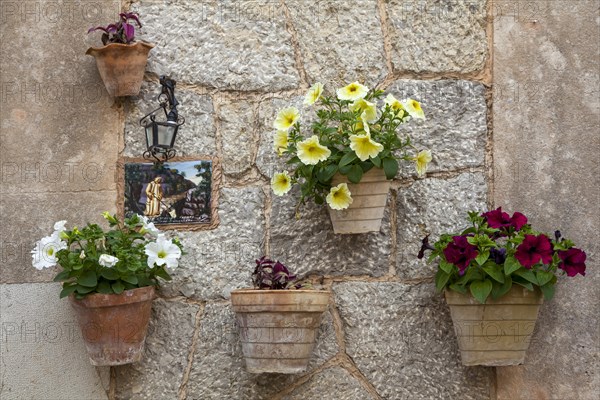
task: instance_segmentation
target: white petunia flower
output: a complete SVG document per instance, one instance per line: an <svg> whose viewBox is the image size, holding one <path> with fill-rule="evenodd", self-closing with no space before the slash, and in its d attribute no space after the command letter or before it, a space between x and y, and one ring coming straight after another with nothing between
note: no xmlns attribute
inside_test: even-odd
<svg viewBox="0 0 600 400"><path fill-rule="evenodd" d="M65 225L67 221L66 220L62 220L60 221L59 221L54 224L54 228L55 232L59 232L60 233L66 230Z"/></svg>
<svg viewBox="0 0 600 400"><path fill-rule="evenodd" d="M166 239L164 234L159 234L155 242L148 243L145 247L145 253L148 257L147 263L149 268L153 268L155 265L161 266L166 264L167 268L174 268L178 266L178 260L181 256L181 249L173 243L171 239Z"/></svg>
<svg viewBox="0 0 600 400"><path fill-rule="evenodd" d="M143 229L152 233L158 234L160 231L154 224L153 222L149 222L149 221L148 217L139 215L139 218L142 220L143 224Z"/></svg>
<svg viewBox="0 0 600 400"><path fill-rule="evenodd" d="M45 268L53 267L57 264L58 260L56 255L59 251L67 248L67 244L60 239L58 231L51 235L43 238L37 242L35 248L31 251L32 257L32 264L36 269L41 270Z"/></svg>
<svg viewBox="0 0 600 400"><path fill-rule="evenodd" d="M119 260L118 258L107 254L102 254L99 258L99 264L104 267L110 268L114 266Z"/></svg>

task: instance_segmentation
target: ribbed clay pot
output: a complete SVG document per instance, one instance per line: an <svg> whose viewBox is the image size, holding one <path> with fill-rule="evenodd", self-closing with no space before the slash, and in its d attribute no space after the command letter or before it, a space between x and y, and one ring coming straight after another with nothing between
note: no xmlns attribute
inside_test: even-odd
<svg viewBox="0 0 600 400"><path fill-rule="evenodd" d="M327 309L330 295L329 291L307 290L264 290L245 289L232 291L231 300L239 328L243 354L247 371L253 373L279 373L292 374L302 372L306 370L315 345L317 333L323 312Z"/></svg>
<svg viewBox="0 0 600 400"><path fill-rule="evenodd" d="M539 308L543 301L542 293L538 289L531 291L515 284L506 295L496 300L488 299L485 304L481 304L471 296L448 290L444 293L449 306L461 354L462 364L468 366L480 365L487 366L502 366L523 364L526 352L528 348L537 318Z"/></svg>
<svg viewBox="0 0 600 400"><path fill-rule="evenodd" d="M151 313L152 302L155 292L154 287L150 286L125 291L120 294L91 294L80 300L75 299L73 295L69 297L71 304L75 310L89 357L92 364L98 366L121 365L140 361L142 357L146 335Z"/></svg>
<svg viewBox="0 0 600 400"><path fill-rule="evenodd" d="M143 41L139 41L133 44L129 44L111 43L99 48L92 47L87 50L86 54L95 57L98 69L107 90L110 95L114 97L125 96L133 96L138 94L140 90L144 74L149 52L155 45Z"/></svg>
<svg viewBox="0 0 600 400"><path fill-rule="evenodd" d="M337 234L354 234L372 232L376 232L380 230L382 220L390 187L391 181L387 180L383 169L379 168L373 168L364 174L360 182L356 184L350 183L344 175L336 174L332 180L332 187L344 182L346 182L350 191L353 202L346 210L334 210L328 207L334 231Z"/></svg>

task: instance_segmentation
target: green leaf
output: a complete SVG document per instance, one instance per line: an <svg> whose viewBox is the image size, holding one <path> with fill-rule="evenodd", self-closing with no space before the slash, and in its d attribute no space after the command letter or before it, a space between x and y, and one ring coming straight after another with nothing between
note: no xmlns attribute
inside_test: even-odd
<svg viewBox="0 0 600 400"><path fill-rule="evenodd" d="M300 163L300 161L299 157L296 156L292 158L285 163L287 164L291 164Z"/></svg>
<svg viewBox="0 0 600 400"><path fill-rule="evenodd" d="M328 165L328 166L322 169L321 168L317 174L318 179L321 183L325 183L329 182L338 170L338 166L336 165Z"/></svg>
<svg viewBox="0 0 600 400"><path fill-rule="evenodd" d="M324 201L323 197L317 194L316 194L314 198L316 204L318 205L322 205L324 202Z"/></svg>
<svg viewBox="0 0 600 400"><path fill-rule="evenodd" d="M440 269L449 274L454 270L454 265L442 259L441 261L440 259L439 265Z"/></svg>
<svg viewBox="0 0 600 400"><path fill-rule="evenodd" d="M539 285L538 281L533 271L523 268L516 271L515 270L515 274L536 285Z"/></svg>
<svg viewBox="0 0 600 400"><path fill-rule="evenodd" d="M546 300L550 300L553 298L555 291L555 285L551 283L549 283L543 286L540 286L540 288Z"/></svg>
<svg viewBox="0 0 600 400"><path fill-rule="evenodd" d="M457 283L454 283L450 285L449 286L450 289L460 293L465 294L467 293L467 289L465 286L456 284Z"/></svg>
<svg viewBox="0 0 600 400"><path fill-rule="evenodd" d="M100 281L96 290L98 293L107 294L111 294L114 292L113 291L109 282L102 280L104 281Z"/></svg>
<svg viewBox="0 0 600 400"><path fill-rule="evenodd" d="M491 295L493 299L497 299L501 297L507 293L512 287L512 280L510 279L505 279L504 283L502 284L495 282L494 281L493 288L491 294Z"/></svg>
<svg viewBox="0 0 600 400"><path fill-rule="evenodd" d="M86 294L94 291L95 290L95 286L93 287L87 287L79 285L77 285L76 290L77 293L82 294Z"/></svg>
<svg viewBox="0 0 600 400"><path fill-rule="evenodd" d="M504 271L505 275L509 276L510 275L515 271L522 267L521 266L521 265L516 258L510 256L506 258L504 265Z"/></svg>
<svg viewBox="0 0 600 400"><path fill-rule="evenodd" d="M60 282L68 280L70 276L69 275L70 273L71 272L66 270L59 273L54 277L53 281L56 282Z"/></svg>
<svg viewBox="0 0 600 400"><path fill-rule="evenodd" d="M435 277L435 282L436 288L438 292L441 292L446 285L449 279L450 275L444 272L443 270L439 269Z"/></svg>
<svg viewBox="0 0 600 400"><path fill-rule="evenodd" d="M484 303L491 292L493 287L492 281L486 279L482 281L481 280L473 281L470 286L470 292L480 303Z"/></svg>
<svg viewBox="0 0 600 400"><path fill-rule="evenodd" d="M353 183L359 183L362 178L363 174L363 172L362 168L358 165L352 165L351 169L347 175L349 181Z"/></svg>
<svg viewBox="0 0 600 400"><path fill-rule="evenodd" d="M555 276L552 272L542 271L536 271L536 276L538 283L540 287L551 281L554 276Z"/></svg>
<svg viewBox="0 0 600 400"><path fill-rule="evenodd" d="M505 281L505 277L503 273L498 267L491 265L487 265L483 267L482 267L484 271L496 281L500 283L504 283Z"/></svg>
<svg viewBox="0 0 600 400"><path fill-rule="evenodd" d="M358 158L355 152L353 151L351 151L347 153L340 159L339 166L342 167L348 165L354 161L358 159Z"/></svg>
<svg viewBox="0 0 600 400"><path fill-rule="evenodd" d="M382 162L381 158L379 156L375 156L377 157L371 158L371 161L376 167L381 168Z"/></svg>
<svg viewBox="0 0 600 400"><path fill-rule="evenodd" d="M91 270L86 270L88 271L84 271L82 275L77 279L77 283L82 286L89 287L95 287L97 284L97 277L95 272Z"/></svg>
<svg viewBox="0 0 600 400"><path fill-rule="evenodd" d="M367 160L367 161L359 163L363 171L364 172L362 173L367 172L373 168L374 167L373 163Z"/></svg>
<svg viewBox="0 0 600 400"><path fill-rule="evenodd" d="M519 284L519 285L524 287L531 291L535 290L534 289L532 283L528 282L517 277L513 277L512 281L515 283Z"/></svg>
<svg viewBox="0 0 600 400"><path fill-rule="evenodd" d="M490 255L490 251L488 250L486 250L482 252L475 258L475 260L480 266L484 264L488 259Z"/></svg>
<svg viewBox="0 0 600 400"><path fill-rule="evenodd" d="M383 168L387 179L393 179L396 175L398 171L399 167L398 162L396 159L392 158L386 158L384 159L383 160Z"/></svg>
<svg viewBox="0 0 600 400"><path fill-rule="evenodd" d="M119 294L123 292L125 288L122 282L120 280L111 284L112 290L113 288L114 293Z"/></svg>
<svg viewBox="0 0 600 400"><path fill-rule="evenodd" d="M171 276L168 273L164 268L165 267L157 267L156 272L156 276L157 276L167 281L168 281L172 280Z"/></svg>
<svg viewBox="0 0 600 400"><path fill-rule="evenodd" d="M138 279L137 276L133 275L129 275L127 276L122 276L121 279L122 281L127 282L131 284L135 285L138 283Z"/></svg>
<svg viewBox="0 0 600 400"><path fill-rule="evenodd" d="M103 268L100 274L100 275L106 279L110 280L114 280L118 279L119 276L116 270L109 268Z"/></svg>
<svg viewBox="0 0 600 400"><path fill-rule="evenodd" d="M63 288L60 293L60 298L63 298L68 296L72 293L77 289L77 285L73 285L69 286L63 286Z"/></svg>

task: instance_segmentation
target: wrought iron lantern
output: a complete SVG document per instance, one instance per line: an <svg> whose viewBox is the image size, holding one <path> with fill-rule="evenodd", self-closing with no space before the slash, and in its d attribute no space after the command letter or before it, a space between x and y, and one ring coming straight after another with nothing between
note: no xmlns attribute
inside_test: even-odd
<svg viewBox="0 0 600 400"><path fill-rule="evenodd" d="M145 130L147 149L143 155L145 159L154 159L158 162L165 162L174 157L176 153L174 146L179 126L184 125L185 119L178 115L177 107L178 103L174 95L176 81L165 76L160 76L160 82L162 89L158 97L159 107L148 114L140 120L140 124ZM156 120L160 115L160 109L164 112L164 121Z"/></svg>

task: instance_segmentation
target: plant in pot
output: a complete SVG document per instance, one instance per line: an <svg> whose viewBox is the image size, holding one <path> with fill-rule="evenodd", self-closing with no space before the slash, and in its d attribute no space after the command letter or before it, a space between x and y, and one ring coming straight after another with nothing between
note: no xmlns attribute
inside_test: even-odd
<svg viewBox="0 0 600 400"><path fill-rule="evenodd" d="M549 299L553 297L558 275L574 276L578 274L585 275L586 252L574 247L573 242L562 237L559 231L555 231L554 238L533 229L523 214L516 212L511 216L500 208L485 213L469 212L470 226L458 234L443 234L432 247L424 237L418 257L423 258L425 250L432 250L429 261L438 260L438 269L435 279L437 291L445 291L446 300L449 305L463 364L493 366L515 365L523 363L543 298Z"/></svg>
<svg viewBox="0 0 600 400"><path fill-rule="evenodd" d="M140 90L148 57L149 52L155 45L142 41L135 41L135 25L142 27L137 13L121 13L117 22L104 27L93 27L89 29L88 33L100 30L104 32L101 38L104 47L90 47L85 54L95 57L98 69L108 93L113 97L137 95Z"/></svg>
<svg viewBox="0 0 600 400"><path fill-rule="evenodd" d="M307 201L314 201L318 204L328 204L334 232L345 234L379 231L390 186L390 180L396 176L399 168L398 160L415 161L418 176L424 175L432 156L429 150L417 151L408 135L397 135L400 125L412 119L425 119L424 114L418 101L411 99L399 101L391 94L385 95L384 91L368 88L356 81L337 90L335 95L324 95L322 83L314 84L305 96L304 104L315 107L316 119L306 130L301 124L299 110L293 106L280 110L275 121L274 149L281 156L286 156L290 171L276 172L271 181L273 192L280 196L289 192L293 184L300 184L301 194L296 210Z"/></svg>
<svg viewBox="0 0 600 400"><path fill-rule="evenodd" d="M240 332L243 353L247 372L255 373L282 373L291 374L305 371L314 348L322 314L327 309L330 295L329 291L312 289L309 283L301 283L282 263L263 257L256 261L256 266L253 276L254 288L234 290L231 294L232 305Z"/></svg>
<svg viewBox="0 0 600 400"><path fill-rule="evenodd" d="M177 267L183 249L178 239L169 239L144 217L136 215L121 220L105 211L103 215L110 227L106 232L98 224L89 224L80 230L75 226L71 231L65 228L66 221L59 221L54 226L55 232L39 241L32 252L33 266L39 270L59 265L64 269L55 276L54 281L64 283L59 297L68 297L76 313L92 365L120 365L135 362L141 359L155 291L160 279L171 280L167 269Z"/></svg>

